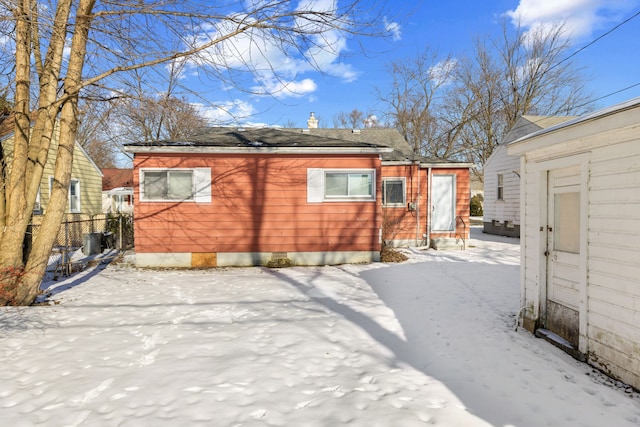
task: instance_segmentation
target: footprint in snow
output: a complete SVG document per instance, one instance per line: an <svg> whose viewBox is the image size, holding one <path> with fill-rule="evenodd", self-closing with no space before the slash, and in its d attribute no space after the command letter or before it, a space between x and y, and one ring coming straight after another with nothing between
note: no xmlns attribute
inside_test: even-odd
<svg viewBox="0 0 640 427"><path fill-rule="evenodd" d="M114 380L114 378L109 378L96 387L88 391L79 399L75 399L71 401L72 406L80 406L85 404L95 399L101 395L106 389L110 387Z"/></svg>
<svg viewBox="0 0 640 427"><path fill-rule="evenodd" d="M148 354L142 356L138 361L141 367L142 366L147 366L152 364L155 363L155 359L160 350L161 349L157 349L152 352Z"/></svg>
<svg viewBox="0 0 640 427"><path fill-rule="evenodd" d="M142 340L143 342L143 346L145 350L155 347L158 342L160 338L160 333L156 331L150 336L144 336Z"/></svg>
<svg viewBox="0 0 640 427"><path fill-rule="evenodd" d="M446 407L446 403L448 402L441 400L432 400L426 405L424 405L428 408L433 409L442 409Z"/></svg>
<svg viewBox="0 0 640 427"><path fill-rule="evenodd" d="M267 412L267 410L263 409L259 409L254 411L249 414L255 419L260 419L266 416Z"/></svg>

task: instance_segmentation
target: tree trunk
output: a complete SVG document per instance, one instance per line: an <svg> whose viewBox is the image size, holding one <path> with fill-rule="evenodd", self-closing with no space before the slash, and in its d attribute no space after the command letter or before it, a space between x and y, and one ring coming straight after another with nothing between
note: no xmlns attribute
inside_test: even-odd
<svg viewBox="0 0 640 427"><path fill-rule="evenodd" d="M19 125L16 118L15 150L11 173L11 183L7 226L1 241L3 250L0 256L0 305L31 305L40 292L40 284L45 273L51 251L67 207L69 182L70 182L78 120L77 107L91 15L91 11L95 2L91 0L82 0L78 6L76 22L61 102L57 102L53 76L59 76L67 23L71 0L59 2L56 18L61 27L56 27L57 36L50 39L49 51L40 71L49 77L41 76L40 106L33 131L29 136L29 118L26 114L26 131L18 135ZM24 237L35 201L37 190L55 131L54 125L58 107L61 104L58 136L58 150L50 198L39 232L24 267L22 258ZM28 61L30 53L30 43L17 43L16 58ZM17 101L26 98L28 106L28 91L16 97ZM28 156L27 150L31 139L32 143ZM23 37L33 32L32 28ZM31 159L32 163L28 164L27 159ZM18 210L18 202L22 209Z"/></svg>

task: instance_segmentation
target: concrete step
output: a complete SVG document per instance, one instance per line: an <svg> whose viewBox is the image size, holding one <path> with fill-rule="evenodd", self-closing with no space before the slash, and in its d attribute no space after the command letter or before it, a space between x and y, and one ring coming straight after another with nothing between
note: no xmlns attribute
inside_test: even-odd
<svg viewBox="0 0 640 427"><path fill-rule="evenodd" d="M465 248L465 244L463 240L459 238L435 238L431 240L431 248L438 250L462 250Z"/></svg>
<svg viewBox="0 0 640 427"><path fill-rule="evenodd" d="M546 339L546 341L559 348L576 359L581 361L585 361L584 355L577 350L570 342L556 334L546 329L540 328L535 331L535 337Z"/></svg>

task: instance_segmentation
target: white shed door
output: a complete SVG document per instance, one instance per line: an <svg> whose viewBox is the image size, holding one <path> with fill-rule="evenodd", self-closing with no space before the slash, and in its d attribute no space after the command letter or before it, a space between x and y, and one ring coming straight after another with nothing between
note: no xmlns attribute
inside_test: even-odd
<svg viewBox="0 0 640 427"><path fill-rule="evenodd" d="M548 178L547 261L547 282L546 325L548 329L566 339L577 348L579 335L580 238L580 205L580 167L574 167L549 171Z"/></svg>
<svg viewBox="0 0 640 427"><path fill-rule="evenodd" d="M455 231L455 179L456 175L432 175L432 200L431 204L432 210L432 231Z"/></svg>

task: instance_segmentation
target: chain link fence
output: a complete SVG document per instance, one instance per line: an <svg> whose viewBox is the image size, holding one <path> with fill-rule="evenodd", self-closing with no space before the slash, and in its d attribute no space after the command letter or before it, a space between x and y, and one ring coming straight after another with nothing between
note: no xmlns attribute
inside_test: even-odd
<svg viewBox="0 0 640 427"><path fill-rule="evenodd" d="M62 223L58 232L50 255L45 277L46 281L51 278L55 280L60 276L70 276L75 267L85 268L84 258L80 255L82 261L77 261L74 254L82 253L86 256L98 255L106 250L113 251L120 251L133 248L133 216L129 214L99 214L87 219L76 218ZM24 245L25 256L30 250L41 230L40 224L34 223L29 226Z"/></svg>
<svg viewBox="0 0 640 427"><path fill-rule="evenodd" d="M92 241L99 236L100 246L122 250L133 248L133 217L129 214L100 214L94 216L89 219L82 219L66 221L62 223L59 230L54 244L54 248L64 248L68 250L72 250L82 248L88 241L87 236L92 236ZM39 224L31 224L30 229L31 239L27 239L26 245L30 245L36 240L41 227Z"/></svg>
<svg viewBox="0 0 640 427"><path fill-rule="evenodd" d="M86 244L88 236L100 234L100 240L101 246L106 246L110 248L121 250L130 249L133 247L133 217L129 214L101 214L92 216L90 219L81 219L66 221L61 224L54 244L54 248L78 249L82 247ZM40 231L40 224L33 224L30 226L31 236L31 244L35 241Z"/></svg>

